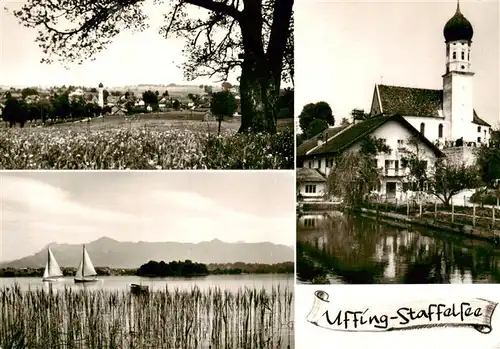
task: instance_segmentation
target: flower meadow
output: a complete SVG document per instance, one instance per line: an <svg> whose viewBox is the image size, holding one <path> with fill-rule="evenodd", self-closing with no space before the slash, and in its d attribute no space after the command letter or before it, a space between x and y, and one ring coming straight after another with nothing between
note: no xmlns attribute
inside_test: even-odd
<svg viewBox="0 0 500 349"><path fill-rule="evenodd" d="M287 129L274 135L264 134L240 134L232 130L226 130L218 136L201 128L167 129L148 127L129 127L121 125L117 127L88 128L84 127L58 127L1 129L0 134L0 169L83 169L87 170L166 169L292 169L294 164L294 138L293 131Z"/></svg>

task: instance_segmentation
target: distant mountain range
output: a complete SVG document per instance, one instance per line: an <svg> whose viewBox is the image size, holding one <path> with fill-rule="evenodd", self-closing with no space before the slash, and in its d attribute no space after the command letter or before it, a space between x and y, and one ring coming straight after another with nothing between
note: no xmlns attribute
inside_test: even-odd
<svg viewBox="0 0 500 349"><path fill-rule="evenodd" d="M294 252L292 247L265 242L259 243L227 243L216 239L211 241L196 243L158 242L122 242L104 237L85 245L95 267L126 268L137 268L151 260L157 261L190 260L203 263L232 263L236 262L272 264L294 260ZM65 267L76 267L82 258L82 245L58 244L53 243L50 247L60 266ZM32 268L43 267L47 260L47 246L45 248L33 255L9 262L0 263L0 268L10 267L17 268Z"/></svg>

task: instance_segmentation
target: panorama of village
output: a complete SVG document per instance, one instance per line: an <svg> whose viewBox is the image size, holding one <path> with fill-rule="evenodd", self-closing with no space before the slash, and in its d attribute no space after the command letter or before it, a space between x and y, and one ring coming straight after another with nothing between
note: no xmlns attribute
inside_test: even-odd
<svg viewBox="0 0 500 349"><path fill-rule="evenodd" d="M485 48L478 42L473 44L474 27L467 18L468 9L483 5L455 4L455 9L447 2L448 19L441 33L437 32L432 39L441 41L440 59L430 64L442 64L442 89L432 89L392 85L386 80L371 84L370 110L353 109L350 116L344 118L334 115L328 101L305 104L298 119L296 186L297 200L297 278L299 283L327 284L416 283L500 283L500 131L496 122L498 115L480 115L473 103L474 66L472 56Z"/></svg>
<svg viewBox="0 0 500 349"><path fill-rule="evenodd" d="M8 2L0 15L2 41L0 81L0 169L76 169L96 170L227 169L294 169L293 84L293 1L284 1L286 10L273 17L273 11L263 11L260 5L251 11L264 18L259 31L263 36L257 46L242 42L240 25L225 26L227 21L238 23L243 15L243 4L226 5L213 8L213 1L190 4L180 0L158 5L155 1L124 3L110 9L105 6L97 10L75 1L73 6L45 1L24 0ZM266 67L256 66L266 58ZM272 26L273 19L281 24ZM184 16L177 15L181 7Z"/></svg>

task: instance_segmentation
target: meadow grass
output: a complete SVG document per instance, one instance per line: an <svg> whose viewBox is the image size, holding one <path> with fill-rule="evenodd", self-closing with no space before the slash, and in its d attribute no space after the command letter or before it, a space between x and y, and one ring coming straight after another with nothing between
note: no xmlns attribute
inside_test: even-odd
<svg viewBox="0 0 500 349"><path fill-rule="evenodd" d="M16 287L0 289L0 346L4 349L23 348L52 349L56 348L79 349L173 348L178 349L213 348L235 349L274 348L293 348L293 289L286 287L276 287L270 291L244 288L234 292L214 288L204 291L194 288L189 291L171 290L155 291L138 297L124 291L100 291L66 289L59 291L35 290L23 291Z"/></svg>
<svg viewBox="0 0 500 349"><path fill-rule="evenodd" d="M237 122L228 122L219 137L216 131L216 123L190 120L127 120L122 117L99 122L95 120L91 123L66 124L52 127L3 129L0 133L0 169L85 169L89 170L162 169L293 169L294 143L293 129L287 126L275 135L261 134L237 134Z"/></svg>

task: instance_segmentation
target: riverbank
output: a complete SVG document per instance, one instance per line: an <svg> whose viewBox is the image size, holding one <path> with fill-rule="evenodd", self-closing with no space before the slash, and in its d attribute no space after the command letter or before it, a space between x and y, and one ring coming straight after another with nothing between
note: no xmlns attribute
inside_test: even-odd
<svg viewBox="0 0 500 349"><path fill-rule="evenodd" d="M442 215L436 215L433 217L429 217L424 215L414 216L380 210L364 208L354 210L369 217L375 218L379 217L391 220L394 225L401 227L410 224L420 226L431 229L444 231L468 238L472 238L484 240L493 243L497 245L500 244L500 230L483 227L477 227L459 222L439 219Z"/></svg>

